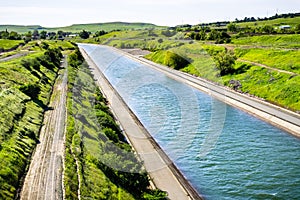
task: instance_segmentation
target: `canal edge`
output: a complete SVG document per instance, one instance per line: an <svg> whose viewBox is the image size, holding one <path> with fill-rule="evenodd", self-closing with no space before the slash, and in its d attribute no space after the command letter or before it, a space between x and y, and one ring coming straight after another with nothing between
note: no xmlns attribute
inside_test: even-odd
<svg viewBox="0 0 300 200"><path fill-rule="evenodd" d="M186 178L180 171L173 162L162 149L160 146L154 139L151 135L145 128L136 116L123 100L123 99L113 87L110 83L106 78L103 73L99 70L97 66L94 62L92 58L86 53L84 49L80 48L80 50L83 56L87 62L89 66L98 72L102 78L110 88L113 91L104 91L102 87L100 86L101 84L96 79L96 84L100 87L105 96L108 97L108 93L112 93L113 92L118 98L124 106L128 113L132 118L143 134L145 134L148 141L152 144L153 148L157 151L157 153L160 157L165 163L168 163L167 166L171 172L173 176L177 181L180 185L186 195L186 199L199 200L203 200L204 198L197 192ZM137 154L139 154L132 139L129 135L125 136L131 141L129 141ZM151 178L155 185L156 186L157 186L156 179L158 177L153 177L153 174L148 172L150 174ZM177 198L175 197L170 199L174 199L183 200L178 198ZM118 116L116 116L119 122L120 122L120 120ZM124 128L122 124L120 125ZM126 134L126 131L123 132Z"/></svg>

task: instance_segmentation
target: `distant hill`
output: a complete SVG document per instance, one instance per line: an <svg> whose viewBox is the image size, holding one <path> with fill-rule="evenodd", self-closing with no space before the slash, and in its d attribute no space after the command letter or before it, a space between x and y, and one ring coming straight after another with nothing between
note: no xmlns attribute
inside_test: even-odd
<svg viewBox="0 0 300 200"><path fill-rule="evenodd" d="M143 29L150 28L164 28L150 23L137 23L117 22L110 22L108 23L102 23L82 24L75 24L70 26L62 27L56 27L52 28L44 27L37 25L26 26L18 25L0 25L0 31L5 31L6 29L10 32L11 31L15 31L20 33L24 33L29 31L38 30L53 31L55 32L59 30L66 32L79 32L83 30L94 32L102 30L106 31L119 30Z"/></svg>
<svg viewBox="0 0 300 200"><path fill-rule="evenodd" d="M45 29L44 27L37 25L31 25L27 26L19 25L0 25L0 31L4 31L6 30L10 32L13 31L15 31L19 33L24 33L30 31L37 30L41 30Z"/></svg>

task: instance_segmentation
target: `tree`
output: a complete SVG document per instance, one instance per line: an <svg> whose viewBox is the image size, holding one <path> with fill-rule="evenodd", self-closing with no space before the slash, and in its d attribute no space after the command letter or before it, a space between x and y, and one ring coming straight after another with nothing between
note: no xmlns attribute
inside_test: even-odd
<svg viewBox="0 0 300 200"><path fill-rule="evenodd" d="M107 34L107 32L103 30L95 32L94 37L97 37Z"/></svg>
<svg viewBox="0 0 300 200"><path fill-rule="evenodd" d="M45 31L41 31L40 34L40 38L42 39L46 39L47 35L47 32Z"/></svg>
<svg viewBox="0 0 300 200"><path fill-rule="evenodd" d="M32 34L33 39L39 39L39 34L38 30L34 30Z"/></svg>
<svg viewBox="0 0 300 200"><path fill-rule="evenodd" d="M300 33L300 24L297 24L295 28L295 32L298 33Z"/></svg>
<svg viewBox="0 0 300 200"><path fill-rule="evenodd" d="M208 33L207 38L209 40L215 40L219 38L220 37L220 33L214 29L213 29Z"/></svg>
<svg viewBox="0 0 300 200"><path fill-rule="evenodd" d="M274 28L273 27L269 25L266 25L262 27L261 30L264 34L265 33L269 34L274 32Z"/></svg>
<svg viewBox="0 0 300 200"><path fill-rule="evenodd" d="M1 31L0 34L0 38L3 39L7 39L9 37L9 33L6 29L6 31Z"/></svg>
<svg viewBox="0 0 300 200"><path fill-rule="evenodd" d="M33 32L29 31L25 34L25 42L27 42L31 41L32 37L32 33Z"/></svg>
<svg viewBox="0 0 300 200"><path fill-rule="evenodd" d="M213 56L217 68L220 72L220 74L221 76L229 74L233 72L234 71L233 66L234 65L237 58L233 51L228 51L226 48L225 51L222 51Z"/></svg>
<svg viewBox="0 0 300 200"><path fill-rule="evenodd" d="M237 30L237 25L235 23L231 23L227 25L227 27L228 31L232 32L236 32Z"/></svg>
<svg viewBox="0 0 300 200"><path fill-rule="evenodd" d="M90 33L84 30L83 31L79 33L79 35L82 39L86 39L89 38Z"/></svg>
<svg viewBox="0 0 300 200"><path fill-rule="evenodd" d="M227 32L223 31L218 35L218 39L217 37L216 42L218 44L229 43L231 41L231 37Z"/></svg>
<svg viewBox="0 0 300 200"><path fill-rule="evenodd" d="M20 40L21 38L21 37L17 32L11 31L9 35L8 39L13 40Z"/></svg>

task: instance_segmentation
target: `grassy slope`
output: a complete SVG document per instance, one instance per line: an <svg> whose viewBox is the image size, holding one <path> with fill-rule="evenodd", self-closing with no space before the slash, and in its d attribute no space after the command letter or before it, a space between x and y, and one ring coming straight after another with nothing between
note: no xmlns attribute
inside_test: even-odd
<svg viewBox="0 0 300 200"><path fill-rule="evenodd" d="M79 182L76 173L76 168L75 159L79 162L81 186L80 189L82 199L141 199L138 189L143 183L139 181L134 190L130 185L138 180L144 180L145 176L141 165L131 150L131 148L124 140L119 128L114 121L104 98L97 89L92 76L86 64L85 63L77 68L69 66L69 79L67 132L66 139L66 166L65 177L66 199L77 199L77 192ZM124 173L122 169L126 171L136 173ZM164 198L155 198L159 200ZM120 169L116 171L113 169ZM109 168L112 167L113 171Z"/></svg>
<svg viewBox="0 0 300 200"><path fill-rule="evenodd" d="M7 30L9 32L14 31L20 33L25 33L29 31L33 32L35 30L41 30L44 28L38 25L32 25L28 26L20 25L0 25L0 31L4 31Z"/></svg>
<svg viewBox="0 0 300 200"><path fill-rule="evenodd" d="M241 82L242 86L241 90L243 91L265 99L268 101L278 105L280 105L295 111L300 111L300 76L295 76L266 69L262 67L247 65L238 61L235 66L236 69L240 69L241 73L238 73L233 75L229 75L222 77L226 86L231 79L238 80Z"/></svg>
<svg viewBox="0 0 300 200"><path fill-rule="evenodd" d="M38 141L39 131L42 124L44 108L48 103L53 84L56 77L57 66L52 71L40 64L40 69L26 68L20 64L23 59L34 59L43 56L43 50L39 49L39 51L28 55L25 57L16 59L6 62L2 62L0 68L0 78L1 88L0 97L1 99L0 104L1 110L0 121L0 158L1 162L0 167L0 199L12 199L16 195L16 191L19 186L19 182L24 173L27 164L33 149ZM33 83L38 83L40 87L41 91L37 98L38 99L32 99L24 93L20 91L19 87ZM42 76L44 81L40 81Z"/></svg>
<svg viewBox="0 0 300 200"><path fill-rule="evenodd" d="M116 29L123 30L140 29L153 28L157 28L157 26L153 24L147 23L135 23L117 22L112 22L108 23L104 23L84 24L77 24L65 27L52 28L48 29L54 31L60 30L72 32L79 32L83 30L94 32L101 30L107 31L118 30Z"/></svg>
<svg viewBox="0 0 300 200"><path fill-rule="evenodd" d="M0 52L2 48L4 50L9 50L17 47L21 44L24 44L24 41L22 40L14 40L0 39Z"/></svg>
<svg viewBox="0 0 300 200"><path fill-rule="evenodd" d="M261 26L268 25L273 26L277 26L286 25L297 26L295 25L300 24L300 17L296 17L292 18L282 18L271 20L260 21L254 22L247 22L237 23L238 26L243 27L250 26L248 27Z"/></svg>
<svg viewBox="0 0 300 200"><path fill-rule="evenodd" d="M214 62L210 55L214 51L224 50L224 47L221 47L213 45L204 45L200 43L196 43L192 44L186 44L177 48L172 48L168 50L175 52L189 60L192 60L191 64L180 70L182 71L197 75L222 84L227 85L231 79L238 80L242 83L242 91L255 95L273 103L283 106L296 111L300 111L300 76L296 76L278 72L260 67L250 65L245 63L237 62L235 66L236 70L235 74L221 77L217 76L218 72L215 68ZM299 50L293 50L263 49L244 49L242 50L238 50L242 59L258 62L276 68L299 73ZM145 57L157 63L163 63L165 58L165 51L157 51L159 52L151 53Z"/></svg>
<svg viewBox="0 0 300 200"><path fill-rule="evenodd" d="M260 46L269 47L288 48L300 48L300 35L298 34L294 34L290 35L269 35L257 36L247 37L243 37L236 39L232 39L232 43L238 45L245 45Z"/></svg>
<svg viewBox="0 0 300 200"><path fill-rule="evenodd" d="M236 51L240 56L241 59L247 60L255 62L262 64L264 64L271 67L288 71L293 72L300 74L300 51L298 50L290 50L268 49L262 49L257 48L253 49L237 49Z"/></svg>

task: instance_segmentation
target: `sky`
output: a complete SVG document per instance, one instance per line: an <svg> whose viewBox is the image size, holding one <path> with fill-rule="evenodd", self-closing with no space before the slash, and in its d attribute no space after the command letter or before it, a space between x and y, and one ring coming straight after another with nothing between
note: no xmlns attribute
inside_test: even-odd
<svg viewBox="0 0 300 200"><path fill-rule="evenodd" d="M40 25L46 27L57 27L66 26L74 24L90 23L111 22L117 21L128 22L142 22L153 23L157 25L175 26L181 24L196 24L208 22L223 21L231 21L237 18L242 19L245 17L269 17L276 14L300 12L300 0L251 0L247 1L243 0L43 0L0 0L0 24L29 25Z"/></svg>

